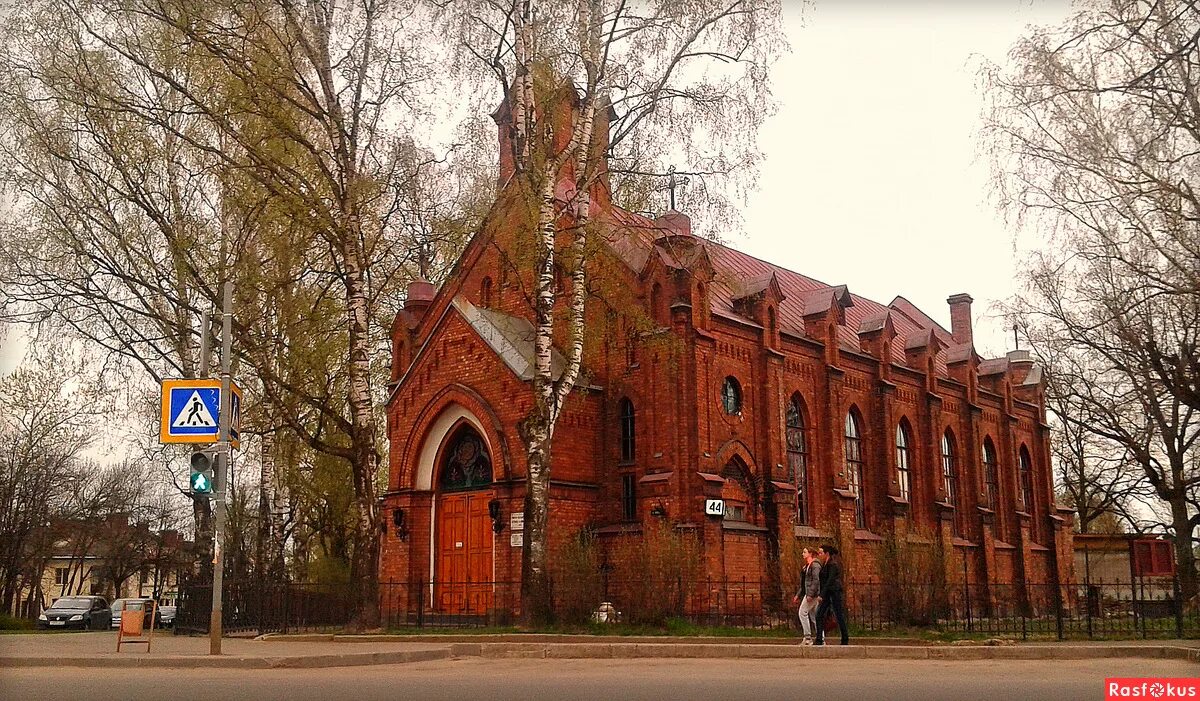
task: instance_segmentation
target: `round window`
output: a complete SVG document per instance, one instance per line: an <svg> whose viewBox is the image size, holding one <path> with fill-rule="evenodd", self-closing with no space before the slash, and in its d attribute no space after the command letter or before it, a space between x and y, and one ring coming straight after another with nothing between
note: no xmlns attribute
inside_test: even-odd
<svg viewBox="0 0 1200 701"><path fill-rule="evenodd" d="M725 377L721 393L723 407L726 413L732 415L740 413L742 408L742 390L737 380L733 376Z"/></svg>

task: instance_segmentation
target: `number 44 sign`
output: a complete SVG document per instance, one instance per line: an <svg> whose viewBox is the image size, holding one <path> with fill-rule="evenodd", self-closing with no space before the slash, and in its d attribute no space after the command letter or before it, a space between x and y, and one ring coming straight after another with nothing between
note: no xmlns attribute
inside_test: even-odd
<svg viewBox="0 0 1200 701"><path fill-rule="evenodd" d="M215 443L218 438L221 381L214 379L173 379L162 381L160 437L160 443ZM231 384L232 396L232 407L230 427L230 440L234 448L240 448L240 417L241 389L235 384Z"/></svg>

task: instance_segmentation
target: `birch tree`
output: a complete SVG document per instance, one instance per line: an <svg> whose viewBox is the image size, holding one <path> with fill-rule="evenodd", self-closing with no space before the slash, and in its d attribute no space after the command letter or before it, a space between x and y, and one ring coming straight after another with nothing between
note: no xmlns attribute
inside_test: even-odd
<svg viewBox="0 0 1200 701"><path fill-rule="evenodd" d="M2 279L24 321L60 324L144 369L149 377L195 376L198 313L217 305L222 281L236 280L234 349L263 404L251 428L263 432L288 431L314 451L350 464L355 532L349 554L356 593L355 625L372 626L377 619L376 583L379 527L376 496L382 449L377 429L385 361L379 352L404 281L418 274L419 251L396 214L409 206L415 167L428 165L406 131L414 117L413 85L428 76L415 38L424 34L407 4L368 0L343 3L278 1L193 3L176 0L62 0L16 13L11 19L3 89L8 183L18 195L21 212L3 255L13 266Z"/></svg>
<svg viewBox="0 0 1200 701"><path fill-rule="evenodd" d="M476 69L493 78L511 118L506 127L515 177L506 186L515 189L529 214L525 236L533 253L522 273L528 272L531 312L535 329L532 408L520 425L527 463L521 606L524 619L536 622L549 618L548 519L552 442L557 422L580 376L584 349L589 259L597 226L590 195L600 178L611 174L613 191L643 189L647 178L667 172L666 158L683 158L697 175L752 180L757 153L753 138L770 105L766 70L781 44L778 30L780 7L774 0L700 0L695 2L591 0L556 3L517 1L451 3L447 15ZM555 375L551 360L555 341L561 343L566 365ZM556 273L566 281L556 290Z"/></svg>

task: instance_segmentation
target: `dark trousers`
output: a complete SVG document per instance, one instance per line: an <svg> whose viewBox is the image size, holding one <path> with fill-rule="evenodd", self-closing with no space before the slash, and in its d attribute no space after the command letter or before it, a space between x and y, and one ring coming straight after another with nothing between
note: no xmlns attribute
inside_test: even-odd
<svg viewBox="0 0 1200 701"><path fill-rule="evenodd" d="M820 643L824 641L825 620L831 610L836 618L841 635L841 645L849 644L849 635L844 600L844 593L840 591L833 591L828 593L827 597L823 598L817 609L816 619L817 625L816 642Z"/></svg>

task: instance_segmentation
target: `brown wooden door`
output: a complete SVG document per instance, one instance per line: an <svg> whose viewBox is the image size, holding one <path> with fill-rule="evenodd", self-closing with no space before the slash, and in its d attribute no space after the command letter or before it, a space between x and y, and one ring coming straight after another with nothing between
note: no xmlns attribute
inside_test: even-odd
<svg viewBox="0 0 1200 701"><path fill-rule="evenodd" d="M489 492L442 495L439 502L437 532L437 560L435 576L435 601L438 612L458 614L485 614L491 608L493 535L488 510Z"/></svg>

